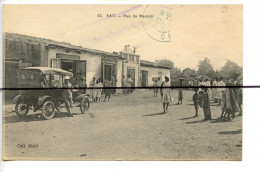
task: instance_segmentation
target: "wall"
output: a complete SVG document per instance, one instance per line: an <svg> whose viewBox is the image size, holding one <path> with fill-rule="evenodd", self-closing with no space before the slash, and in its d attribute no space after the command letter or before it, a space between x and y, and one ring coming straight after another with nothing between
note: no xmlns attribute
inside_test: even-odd
<svg viewBox="0 0 260 172"><path fill-rule="evenodd" d="M86 62L86 82L89 87L91 80L92 82L93 77L98 78L96 79L101 78L101 60L102 56L100 55L94 55L90 53L85 53L79 54L73 51L69 52L65 52L64 50L60 49L49 49L48 54L48 66L51 67L51 60L52 58L56 58L56 53L59 53L71 55L76 55L80 56L80 60L85 60Z"/></svg>
<svg viewBox="0 0 260 172"><path fill-rule="evenodd" d="M152 67L148 67L140 66L140 70L143 70L148 71L148 86L152 86L153 84L152 78L154 77L158 77L158 72L162 72L162 81L164 81L164 77L167 76L170 78L170 69L165 69Z"/></svg>

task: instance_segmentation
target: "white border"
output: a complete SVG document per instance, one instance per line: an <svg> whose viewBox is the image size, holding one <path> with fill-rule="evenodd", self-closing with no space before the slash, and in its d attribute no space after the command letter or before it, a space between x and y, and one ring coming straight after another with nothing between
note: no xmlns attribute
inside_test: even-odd
<svg viewBox="0 0 260 172"><path fill-rule="evenodd" d="M114 161L110 162L106 161L75 161L71 162L61 161L55 162L57 161L18 161L0 162L0 171L25 171L29 172L54 171L103 171L132 171L130 172L139 171L193 171L207 172L234 171L238 172L243 171L260 171L259 159L260 151L260 143L259 139L260 125L260 89L244 89L244 101L243 130L243 162L210 162L192 161L188 162L174 161L159 161L155 162L149 161L133 162L119 161L121 162ZM260 85L260 60L260 6L259 1L247 0L244 1L240 0L180 0L143 1L139 1L135 0L131 1L94 1L74 0L72 4L154 4L243 4L244 8L244 53L243 57L244 61L244 85ZM29 4L33 3L40 4L69 4L73 1L55 0L36 1L30 0L25 1L23 0L5 0L4 3L9 4ZM2 53L2 41L0 47ZM2 15L2 7L1 9L1 17ZM2 79L0 82L2 86Z"/></svg>

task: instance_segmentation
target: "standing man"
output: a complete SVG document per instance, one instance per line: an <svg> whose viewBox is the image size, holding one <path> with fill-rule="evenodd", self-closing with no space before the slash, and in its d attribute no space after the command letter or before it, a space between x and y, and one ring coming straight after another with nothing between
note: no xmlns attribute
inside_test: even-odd
<svg viewBox="0 0 260 172"><path fill-rule="evenodd" d="M163 103L163 106L164 114L168 112L168 108L169 104L172 100L171 89L169 88L164 88L166 87L170 87L170 84L169 79L166 75L165 77L165 81L163 82L162 82L160 91L161 95L161 99Z"/></svg>
<svg viewBox="0 0 260 172"><path fill-rule="evenodd" d="M216 77L213 82L212 96L212 98L213 98L215 103L217 103L217 96L216 98L217 94L217 88L216 87L218 83L218 78Z"/></svg>
<svg viewBox="0 0 260 172"><path fill-rule="evenodd" d="M127 90L127 92L128 96L131 91L131 88L129 88L133 86L132 85L133 80L131 79L131 75L129 74L126 81L127 85L127 87L129 87Z"/></svg>
<svg viewBox="0 0 260 172"><path fill-rule="evenodd" d="M225 90L226 92L225 86L226 86L224 82L222 76L219 80L219 82L217 84L218 87L221 87L219 88L217 88L217 95L219 102L219 106L221 103L222 95Z"/></svg>
<svg viewBox="0 0 260 172"><path fill-rule="evenodd" d="M69 76L65 76L64 82L63 84L63 88L64 88L62 92L62 97L64 100L65 105L69 115L67 116L72 117L73 117L72 111L71 110L73 101L72 103L72 93L71 88L72 90L72 84L69 82L70 78Z"/></svg>
<svg viewBox="0 0 260 172"><path fill-rule="evenodd" d="M158 79L155 84L154 95L154 97L157 97L158 93L159 87L161 87L162 83L160 77L158 77Z"/></svg>

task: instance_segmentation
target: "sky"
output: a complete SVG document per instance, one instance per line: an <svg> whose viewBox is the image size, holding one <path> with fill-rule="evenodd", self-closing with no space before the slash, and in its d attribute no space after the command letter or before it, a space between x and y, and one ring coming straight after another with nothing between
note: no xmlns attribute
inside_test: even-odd
<svg viewBox="0 0 260 172"><path fill-rule="evenodd" d="M183 69L187 67L197 70L199 61L207 57L215 69L220 69L225 63L227 58L242 66L243 64L243 9L242 5L152 5L149 6L145 5L4 5L3 14L3 32L16 33L50 39L57 41L66 42L88 48L96 49L111 52L117 52L122 51L125 45L138 47L136 53L140 55L142 60L146 60L153 61L163 59L173 60L175 67ZM153 16L152 18L143 18L138 16L140 15ZM112 13L122 17L107 17L107 15L113 16ZM125 14L132 17L124 17ZM133 15L137 16L135 19Z"/></svg>

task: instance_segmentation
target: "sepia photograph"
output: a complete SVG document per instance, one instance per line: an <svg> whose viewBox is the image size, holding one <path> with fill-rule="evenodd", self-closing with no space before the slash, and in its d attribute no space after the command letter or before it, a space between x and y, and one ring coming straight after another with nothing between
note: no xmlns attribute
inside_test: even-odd
<svg viewBox="0 0 260 172"><path fill-rule="evenodd" d="M151 5L138 4L118 5L74 5L4 4L3 12L2 107L2 160L72 160L95 161L100 160L151 161L242 161L243 105L243 5L236 4L198 5Z"/></svg>

